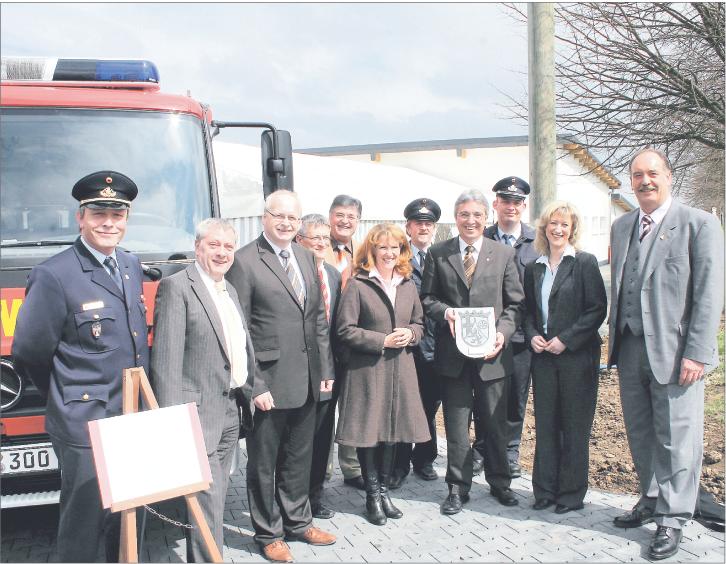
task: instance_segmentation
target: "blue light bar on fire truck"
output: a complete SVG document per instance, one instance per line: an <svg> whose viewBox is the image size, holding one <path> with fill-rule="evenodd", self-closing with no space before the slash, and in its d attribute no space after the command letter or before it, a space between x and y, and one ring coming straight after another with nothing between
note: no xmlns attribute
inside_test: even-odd
<svg viewBox="0 0 726 564"><path fill-rule="evenodd" d="M29 57L3 57L0 66L0 79L21 81L32 80L38 81L91 82L134 82L159 83L159 73L153 62L141 60L110 60L88 59L64 59Z"/></svg>

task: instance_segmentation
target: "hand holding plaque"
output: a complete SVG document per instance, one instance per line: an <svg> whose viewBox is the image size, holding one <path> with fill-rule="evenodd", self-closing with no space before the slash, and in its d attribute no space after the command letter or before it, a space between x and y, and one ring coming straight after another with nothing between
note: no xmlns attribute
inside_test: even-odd
<svg viewBox="0 0 726 564"><path fill-rule="evenodd" d="M471 358L480 358L487 357L493 354L497 348L497 337L494 307L476 307L474 308L453 308L455 319L455 338L457 347L461 353Z"/></svg>

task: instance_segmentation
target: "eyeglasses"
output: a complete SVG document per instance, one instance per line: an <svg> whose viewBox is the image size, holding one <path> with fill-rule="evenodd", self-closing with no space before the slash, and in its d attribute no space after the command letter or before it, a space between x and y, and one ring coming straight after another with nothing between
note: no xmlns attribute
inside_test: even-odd
<svg viewBox="0 0 726 564"><path fill-rule="evenodd" d="M335 219L340 220L356 221L359 219L358 215L352 214L347 214L340 212L335 212L334 215Z"/></svg>
<svg viewBox="0 0 726 564"><path fill-rule="evenodd" d="M274 213L267 209L264 211L271 216L276 223L280 223L284 221L287 221L291 223L296 223L301 219L297 217L298 216L281 214Z"/></svg>
<svg viewBox="0 0 726 564"><path fill-rule="evenodd" d="M311 237L303 235L300 235L300 237L310 240L314 243L317 244L325 243L330 245L331 241L329 237L321 236L317 236Z"/></svg>
<svg viewBox="0 0 726 564"><path fill-rule="evenodd" d="M486 217L484 213L478 212L471 213L469 212L458 212L456 216L460 218L463 220L468 220L472 217L477 220L481 220Z"/></svg>

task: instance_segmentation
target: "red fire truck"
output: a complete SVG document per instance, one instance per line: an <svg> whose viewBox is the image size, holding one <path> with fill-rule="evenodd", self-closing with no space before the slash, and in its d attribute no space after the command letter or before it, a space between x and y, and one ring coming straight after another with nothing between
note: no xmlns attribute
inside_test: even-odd
<svg viewBox="0 0 726 564"><path fill-rule="evenodd" d="M15 372L10 354L16 319L24 298L26 281L33 266L71 245L79 233L75 219L77 204L69 192L76 180L93 171L108 169L120 171L132 178L141 189L131 212L123 246L141 258L146 274L144 289L147 304L153 304L158 279L183 268L193 259L194 227L203 218L220 215L211 138L223 127L262 127L262 162L265 194L280 188L293 189L290 134L265 123L212 121L211 109L190 97L161 93L156 65L147 61L118 60L2 58L0 97L0 191L1 417L1 508L57 503L60 478L57 461L44 428L45 402L32 382L24 380ZM150 308L147 319L150 326L153 314Z"/></svg>

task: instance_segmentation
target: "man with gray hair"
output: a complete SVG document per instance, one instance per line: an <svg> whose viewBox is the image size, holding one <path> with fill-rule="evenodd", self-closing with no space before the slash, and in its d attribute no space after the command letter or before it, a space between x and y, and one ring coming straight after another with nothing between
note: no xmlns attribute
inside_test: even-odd
<svg viewBox="0 0 726 564"><path fill-rule="evenodd" d="M196 402L212 476L210 488L197 494L203 513L221 554L223 549L223 515L230 470L238 442L240 422L247 428L251 425L252 392L255 374L254 351L235 289L223 278L233 263L237 239L235 228L227 220L211 218L203 221L196 227L195 262L184 270L162 280L157 290L154 317L154 342L151 359L151 381L160 407ZM198 529L186 529L188 562L203 562L211 560Z"/></svg>
<svg viewBox="0 0 726 564"><path fill-rule="evenodd" d="M512 350L507 345L521 320L524 295L516 265L514 248L499 244L483 236L489 209L488 201L479 190L467 190L457 198L454 210L458 236L432 246L426 257L421 291L422 301L426 315L438 323L435 342L435 367L441 377L441 391L448 452L446 480L450 492L440 509L447 515L458 513L469 499L473 470L472 451L469 434L472 409L475 404L479 412L484 450L485 474L491 493L504 506L518 505L518 500L510 488L511 478L507 454L507 383L513 369ZM493 307L496 321L495 349L485 357L473 358L463 355L455 343L456 316L453 308Z"/></svg>
<svg viewBox="0 0 726 564"><path fill-rule="evenodd" d="M335 368L339 367L335 352L334 326L338 302L341 294L341 276L337 269L325 262L325 256L330 247L330 225L324 216L317 214L303 216L296 240L299 244L313 252L317 269L322 296L325 306L330 333L330 344ZM309 494L312 514L316 518L328 519L335 515L334 511L325 505L323 501L324 483L329 466L332 466L332 449L336 402L340 385L334 384L332 393L321 393L316 406L316 412ZM338 373L335 369L337 381Z"/></svg>

